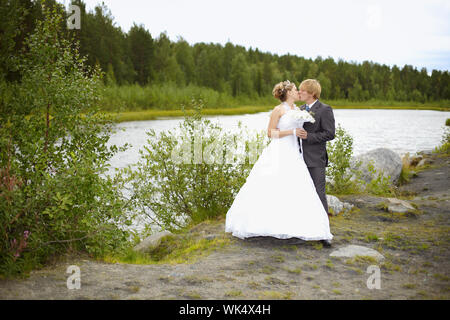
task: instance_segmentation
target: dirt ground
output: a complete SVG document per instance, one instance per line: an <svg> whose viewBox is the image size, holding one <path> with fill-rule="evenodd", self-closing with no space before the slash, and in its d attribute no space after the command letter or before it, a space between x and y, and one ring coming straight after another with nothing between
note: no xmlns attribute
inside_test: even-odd
<svg viewBox="0 0 450 320"><path fill-rule="evenodd" d="M324 248L318 241L305 242L294 239L281 240L269 237L259 237L241 240L224 233L224 219L195 226L191 233L199 237L209 236L213 239L229 239L226 246L217 249L191 263L143 265L139 264L105 263L85 257L67 257L56 263L32 272L27 279L0 280L0 299L244 299L450 299L449 269L449 245L450 157L442 155L431 155L433 162L429 168L420 172L399 190L405 195L401 198L413 203L418 210L404 214L388 212L383 204L387 202L385 198L359 195L340 196L341 201L353 203L358 209L330 218L331 230L334 236L332 248ZM378 251L386 258L380 262L368 257L344 258L329 257L332 251L351 244L364 246ZM80 267L80 289L67 289L67 268L70 264ZM380 268L380 289L368 289L367 282L372 273L366 271L371 264Z"/></svg>

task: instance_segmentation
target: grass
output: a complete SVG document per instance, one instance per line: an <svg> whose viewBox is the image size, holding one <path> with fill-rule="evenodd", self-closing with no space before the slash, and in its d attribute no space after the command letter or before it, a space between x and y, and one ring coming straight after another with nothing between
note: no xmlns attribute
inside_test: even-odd
<svg viewBox="0 0 450 320"><path fill-rule="evenodd" d="M202 299L202 297L198 292L194 290L195 291L188 291L183 294L183 296L184 296L190 299Z"/></svg>
<svg viewBox="0 0 450 320"><path fill-rule="evenodd" d="M296 269L285 268L286 271L290 273L296 274L300 274L302 273L302 269L299 267L294 268Z"/></svg>
<svg viewBox="0 0 450 320"><path fill-rule="evenodd" d="M436 273L432 275L434 276L433 277L439 280L448 282L450 279L448 276L442 274Z"/></svg>
<svg viewBox="0 0 450 320"><path fill-rule="evenodd" d="M166 110L175 109L183 104L187 106L192 99L202 99L208 108L220 108L233 107L245 105L260 106L274 106L277 102L269 92L264 96L252 95L254 96L242 95L234 96L228 92L220 92L211 88L202 87L190 84L186 86L179 86L167 83L163 85L154 84L145 86L140 86L136 84L117 86L105 86L102 91L102 98L100 103L103 110L112 111L139 111L153 109ZM392 107L410 109L426 109L435 108L441 110L447 110L450 106L450 102L447 100L422 103L421 102L380 100L373 99L362 102L343 100L331 100L323 96L322 98L324 102L334 107L351 108L390 108Z"/></svg>
<svg viewBox="0 0 450 320"><path fill-rule="evenodd" d="M317 241L313 241L311 244L314 248L314 249L318 250L322 250L323 249L323 245L322 243Z"/></svg>
<svg viewBox="0 0 450 320"><path fill-rule="evenodd" d="M447 142L442 143L440 146L436 147L433 149L433 153L445 153L449 154L450 152L450 142L447 141Z"/></svg>
<svg viewBox="0 0 450 320"><path fill-rule="evenodd" d="M225 293L226 298L227 297L237 297L242 296L242 291L240 290L231 290Z"/></svg>
<svg viewBox="0 0 450 320"><path fill-rule="evenodd" d="M273 261L278 262L280 263L285 261L285 257L282 255L274 255L271 257Z"/></svg>
<svg viewBox="0 0 450 320"><path fill-rule="evenodd" d="M317 270L318 268L319 267L315 264L308 262L309 263L305 263L304 266L309 269L312 270Z"/></svg>
<svg viewBox="0 0 450 320"><path fill-rule="evenodd" d="M257 289L261 287L261 284L257 282L253 281L249 281L251 282L248 282L248 287L250 287L252 289Z"/></svg>
<svg viewBox="0 0 450 320"><path fill-rule="evenodd" d="M287 283L282 280L275 277L269 276L268 275L265 279L265 282L271 285L287 285L285 284Z"/></svg>
<svg viewBox="0 0 450 320"><path fill-rule="evenodd" d="M114 118L115 118L115 122L137 121L150 120L165 118L183 117L184 115L183 111L181 109L177 110L155 110L133 111L128 111L116 113L114 112L108 114ZM260 106L241 106L243 107L220 108L206 108L202 110L202 115L208 116L223 115L232 115L251 114L270 111L274 107ZM194 110L186 110L187 115L192 115L194 112Z"/></svg>
<svg viewBox="0 0 450 320"><path fill-rule="evenodd" d="M188 275L190 276L185 276L183 279L187 284L192 285L197 285L204 284L209 282L213 282L214 280L210 278L206 277L202 277L197 275Z"/></svg>
<svg viewBox="0 0 450 320"><path fill-rule="evenodd" d="M275 272L276 270L277 269L271 266L264 266L262 270L260 271L263 273L267 274L271 274Z"/></svg>
<svg viewBox="0 0 450 320"><path fill-rule="evenodd" d="M211 240L203 239L197 239L186 236L182 237L170 236L166 236L161 240L161 244L155 249L148 253L142 253L136 252L130 247L124 252L114 255L109 255L102 258L105 262L112 263L146 264L172 264L191 263L195 262L198 258L206 256L213 251L228 245L232 241L227 238L216 238Z"/></svg>
<svg viewBox="0 0 450 320"><path fill-rule="evenodd" d="M406 289L412 289L416 288L416 284L410 283L405 283L407 284L403 284L402 287Z"/></svg>
<svg viewBox="0 0 450 320"><path fill-rule="evenodd" d="M379 239L377 235L372 233L367 233L365 237L365 241L368 242L377 242Z"/></svg>
<svg viewBox="0 0 450 320"><path fill-rule="evenodd" d="M330 259L327 259L327 261L325 265L327 268L332 269L334 268L334 265Z"/></svg>
<svg viewBox="0 0 450 320"><path fill-rule="evenodd" d="M409 165L406 165L404 164L401 171L398 182L399 185L403 185L409 182L411 177L417 176L417 171L412 169Z"/></svg>
<svg viewBox="0 0 450 320"><path fill-rule="evenodd" d="M364 272L364 271L359 268L355 267L349 267L348 269L353 271L360 275L365 273Z"/></svg>
<svg viewBox="0 0 450 320"><path fill-rule="evenodd" d="M341 295L342 294L340 290L334 289L333 288L332 292L337 295Z"/></svg>
<svg viewBox="0 0 450 320"><path fill-rule="evenodd" d="M258 299L276 299L281 300L279 299L285 300L292 299L293 293L291 292L281 293L283 292L273 291L268 290L266 291L260 292L259 296L258 294Z"/></svg>
<svg viewBox="0 0 450 320"><path fill-rule="evenodd" d="M371 256L362 256L358 255L353 258L353 259L356 264L363 265L376 265L378 262L379 261L375 258Z"/></svg>

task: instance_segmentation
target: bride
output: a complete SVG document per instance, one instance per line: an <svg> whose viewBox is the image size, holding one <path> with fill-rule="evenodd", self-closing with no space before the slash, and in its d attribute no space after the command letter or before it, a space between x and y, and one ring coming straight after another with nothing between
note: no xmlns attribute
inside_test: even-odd
<svg viewBox="0 0 450 320"><path fill-rule="evenodd" d="M303 159L303 153L299 152L299 141L295 133L296 123L291 111L299 108L293 103L299 100L299 95L295 84L287 81L276 84L273 90L274 97L280 100L281 104L273 108L268 127L268 135L271 139L270 143L263 151L250 172L245 183L236 196L232 205L226 215L225 231L241 239L257 236L269 236L281 239L294 238L299 238L303 240L321 240L325 243L329 243L333 236L330 232L328 216L318 195L306 164Z"/></svg>

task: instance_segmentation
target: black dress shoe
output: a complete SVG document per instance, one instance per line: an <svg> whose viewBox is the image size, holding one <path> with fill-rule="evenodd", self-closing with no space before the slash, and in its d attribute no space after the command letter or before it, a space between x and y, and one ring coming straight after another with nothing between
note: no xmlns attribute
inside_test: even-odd
<svg viewBox="0 0 450 320"><path fill-rule="evenodd" d="M321 240L322 245L325 247L331 247L331 241L329 240Z"/></svg>

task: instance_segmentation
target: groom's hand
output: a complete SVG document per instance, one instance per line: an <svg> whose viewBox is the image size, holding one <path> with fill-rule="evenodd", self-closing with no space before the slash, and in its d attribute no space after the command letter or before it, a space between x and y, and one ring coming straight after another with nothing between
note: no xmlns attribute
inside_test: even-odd
<svg viewBox="0 0 450 320"><path fill-rule="evenodd" d="M301 128L297 128L296 131L296 136L297 136L302 139L306 139L307 137L307 131Z"/></svg>

